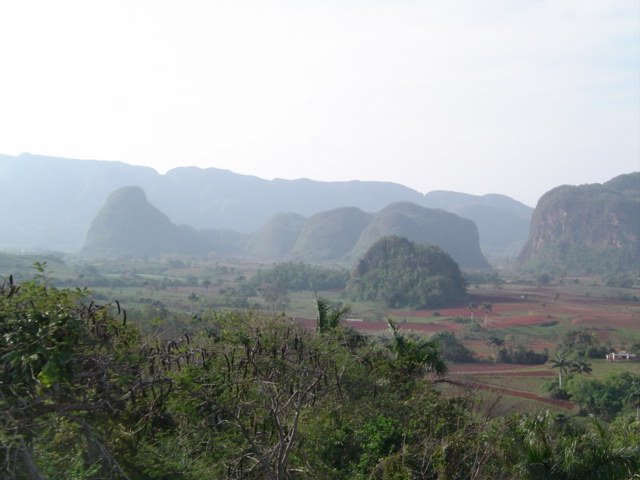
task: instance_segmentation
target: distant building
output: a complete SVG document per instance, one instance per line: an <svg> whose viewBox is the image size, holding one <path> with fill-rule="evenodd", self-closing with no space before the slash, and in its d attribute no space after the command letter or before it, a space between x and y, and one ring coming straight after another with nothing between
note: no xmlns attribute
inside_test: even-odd
<svg viewBox="0 0 640 480"><path fill-rule="evenodd" d="M617 353L613 352L606 355L606 359L611 362L622 361L634 361L638 360L638 355L624 351L622 351Z"/></svg>

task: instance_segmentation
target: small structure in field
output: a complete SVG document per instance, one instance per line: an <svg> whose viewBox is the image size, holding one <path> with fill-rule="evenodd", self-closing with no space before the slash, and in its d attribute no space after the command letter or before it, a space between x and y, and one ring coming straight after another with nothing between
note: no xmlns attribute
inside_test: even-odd
<svg viewBox="0 0 640 480"><path fill-rule="evenodd" d="M613 352L606 355L606 360L611 362L624 361L637 361L638 357L636 354L624 351L622 351L617 353Z"/></svg>

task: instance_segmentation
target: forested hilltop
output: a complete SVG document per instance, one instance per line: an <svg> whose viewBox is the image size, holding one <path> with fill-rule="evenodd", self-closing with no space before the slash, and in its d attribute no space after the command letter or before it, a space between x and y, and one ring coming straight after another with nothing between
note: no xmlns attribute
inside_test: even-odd
<svg viewBox="0 0 640 480"><path fill-rule="evenodd" d="M524 268L554 272L613 274L625 272L638 272L640 268L640 172L618 176L606 183L575 186L560 186L546 193L539 201L533 215L529 239L519 258L520 265Z"/></svg>
<svg viewBox="0 0 640 480"><path fill-rule="evenodd" d="M343 312L318 298L316 329L305 329L285 316L246 311L226 312L210 310L193 318L176 337L158 337L140 331L122 303L96 304L82 290L51 287L44 264L38 264L35 280L18 283L10 276L0 287L0 438L0 474L8 480L73 478L78 479L385 479L630 479L640 471L640 432L634 410L581 419L543 411L537 415L518 413L496 415L494 406L481 403L478 397L445 391L449 380L439 341L406 334L390 321L386 337L368 337L340 324Z"/></svg>
<svg viewBox="0 0 640 480"><path fill-rule="evenodd" d="M343 207L355 207L367 212L376 212L394 202L408 202L432 208L442 208L474 221L479 227L481 245L485 252L514 254L512 244L525 241L526 236L514 215L530 213L533 209L507 197L487 195L479 196L442 192L436 205L425 195L404 186L388 182L351 181L347 182L322 182L305 179L291 180L267 180L214 168L181 167L169 171L163 175L150 168L134 166L119 162L78 160L26 154L11 156L0 154L0 187L5 196L12 199L12 206L0 219L0 248L25 249L51 249L69 252L81 249L91 223L111 193L125 186L139 186L145 191L150 202L165 214L175 225L188 225L199 230L234 230L244 234L257 230L273 216L283 212L290 212L307 217L323 212Z"/></svg>

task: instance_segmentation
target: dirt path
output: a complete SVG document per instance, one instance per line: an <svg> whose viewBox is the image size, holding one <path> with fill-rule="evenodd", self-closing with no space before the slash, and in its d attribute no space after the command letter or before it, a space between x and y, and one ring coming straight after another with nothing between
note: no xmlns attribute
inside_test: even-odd
<svg viewBox="0 0 640 480"><path fill-rule="evenodd" d="M466 388L470 388L493 392L505 395L522 398L544 403L565 409L570 410L574 409L576 405L572 402L564 400L559 400L547 398L533 393L494 386L488 384L468 381L464 380L457 380L448 378L442 381L450 384Z"/></svg>

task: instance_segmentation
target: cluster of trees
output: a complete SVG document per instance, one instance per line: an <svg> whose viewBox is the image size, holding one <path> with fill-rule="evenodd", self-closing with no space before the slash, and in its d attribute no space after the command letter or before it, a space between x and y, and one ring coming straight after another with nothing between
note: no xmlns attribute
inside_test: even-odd
<svg viewBox="0 0 640 480"><path fill-rule="evenodd" d="M537 352L532 349L528 349L519 344L514 348L511 346L498 350L496 357L496 361L502 363L509 363L520 364L537 365L546 363L549 357L548 352L546 349L542 352Z"/></svg>
<svg viewBox="0 0 640 480"><path fill-rule="evenodd" d="M588 412L602 416L609 419L613 418L621 411L626 408L635 409L636 417L640 419L640 375L629 372L613 372L601 380L586 377L582 375L575 375L569 378L566 383L566 391L570 398Z"/></svg>
<svg viewBox="0 0 640 480"><path fill-rule="evenodd" d="M277 264L268 268L259 269L251 279L247 281L247 284L254 289L259 289L266 285L272 285L284 291L315 291L322 290L343 289L350 276L350 271L343 269L336 269L324 268L300 262L287 262Z"/></svg>
<svg viewBox="0 0 640 480"><path fill-rule="evenodd" d="M347 288L349 297L360 300L383 301L388 307L395 308L412 307L420 309L436 307L458 303L464 300L466 293L466 283L462 276L458 264L448 255L436 246L416 244L402 237L391 236L382 238L370 247L358 265L356 271Z"/></svg>
<svg viewBox="0 0 640 480"><path fill-rule="evenodd" d="M558 370L558 381L546 385L547 390L554 396L570 399L578 404L582 409L591 414L595 414L607 419L611 419L625 409L634 410L636 414L636 419L640 422L640 375L629 372L612 372L601 380L587 377L592 371L591 364L583 357L573 358L565 351L559 351L550 362L550 367Z"/></svg>
<svg viewBox="0 0 640 480"><path fill-rule="evenodd" d="M10 479L284 479L435 479L588 478L627 479L640 468L640 425L625 419L607 426L598 422L586 425L565 417L516 415L496 419L476 407L472 398L440 395L438 387L446 371L438 341L403 335L392 322L386 341L365 337L339 325L340 310L320 301L318 331L304 330L285 317L246 312L212 313L195 318L187 331L170 341L142 335L120 305L87 304L86 292L53 288L43 275L19 285L9 279L0 289L0 477Z"/></svg>
<svg viewBox="0 0 640 480"><path fill-rule="evenodd" d="M603 344L595 334L582 328L570 330L563 335L558 345L559 351L576 358L605 358L606 354L609 353L611 347Z"/></svg>

